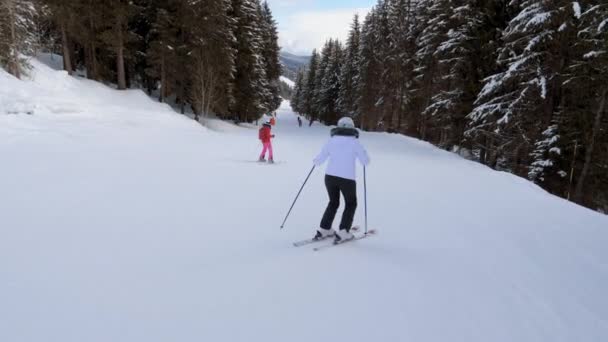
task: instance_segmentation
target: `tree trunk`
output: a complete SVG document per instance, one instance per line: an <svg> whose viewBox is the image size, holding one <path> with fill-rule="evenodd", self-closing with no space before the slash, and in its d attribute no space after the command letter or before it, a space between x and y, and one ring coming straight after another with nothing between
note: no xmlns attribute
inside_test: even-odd
<svg viewBox="0 0 608 342"><path fill-rule="evenodd" d="M399 133L403 133L402 126L403 109L404 105L403 106L404 90L405 88L403 84L400 85L399 96L399 103L397 117L397 132Z"/></svg>
<svg viewBox="0 0 608 342"><path fill-rule="evenodd" d="M424 141L427 141L427 125L425 116L421 115L418 115L420 137L420 139Z"/></svg>
<svg viewBox="0 0 608 342"><path fill-rule="evenodd" d="M584 186L591 167L592 160L595 144L596 139L600 132L600 128L603 115L605 108L606 98L608 91L608 89L604 89L601 94L598 109L596 113L592 133L585 150L585 160L583 168L580 176L577 181L574 196L574 201L578 203L582 203Z"/></svg>
<svg viewBox="0 0 608 342"><path fill-rule="evenodd" d="M76 70L76 48L74 42L74 41L68 34L67 39L68 37L68 42L69 56L71 63L71 68L73 74Z"/></svg>
<svg viewBox="0 0 608 342"><path fill-rule="evenodd" d="M85 63L87 71L87 78L93 80L98 80L97 70L97 66L95 52L95 44L90 41L86 43L85 54ZM95 39L90 37L89 37L91 39Z"/></svg>
<svg viewBox="0 0 608 342"><path fill-rule="evenodd" d="M93 18L93 1L89 0L89 27L88 38L91 40L87 42L88 47L89 61L89 65L87 69L87 78L95 80L99 80L97 71L96 50L96 43L95 45L96 33L95 26Z"/></svg>
<svg viewBox="0 0 608 342"><path fill-rule="evenodd" d="M65 26L65 22L62 19L61 28L62 40L63 60L64 70L66 70L70 76L71 75L73 74L73 70L71 57L70 46L68 39L68 37Z"/></svg>
<svg viewBox="0 0 608 342"><path fill-rule="evenodd" d="M487 165L486 160L487 162L487 137L484 135L482 138L481 145L480 143L479 159L480 163L485 164Z"/></svg>
<svg viewBox="0 0 608 342"><path fill-rule="evenodd" d="M124 54L123 49L122 47L118 49L117 54L117 66L118 86L118 90L122 90L126 89L126 79L125 75L124 58Z"/></svg>
<svg viewBox="0 0 608 342"><path fill-rule="evenodd" d="M159 93L159 102L163 102L165 97L166 86L166 82L165 59L164 55L162 56L161 67L161 87Z"/></svg>
<svg viewBox="0 0 608 342"><path fill-rule="evenodd" d="M9 55L8 66L8 72L13 75L20 80L20 67L18 58L19 56L16 45L17 45L17 39L15 29L15 23L17 19L14 12L14 4L11 0L7 0L6 5L8 13L8 23L10 27Z"/></svg>
<svg viewBox="0 0 608 342"><path fill-rule="evenodd" d="M86 75L88 79L93 79L93 73L92 68L93 70L92 58L92 54L90 50L91 50L89 42L86 42L85 46L84 47L84 60L86 71Z"/></svg>
<svg viewBox="0 0 608 342"><path fill-rule="evenodd" d="M117 78L118 90L122 90L126 89L125 66L124 65L124 49L123 34L122 25L119 18L117 20L117 35L118 39L117 44L118 44L117 53Z"/></svg>
<svg viewBox="0 0 608 342"><path fill-rule="evenodd" d="M91 50L92 56L91 54L92 60L93 76L96 81L99 81L100 79L99 75L98 70L96 55L96 45L94 41L91 44Z"/></svg>

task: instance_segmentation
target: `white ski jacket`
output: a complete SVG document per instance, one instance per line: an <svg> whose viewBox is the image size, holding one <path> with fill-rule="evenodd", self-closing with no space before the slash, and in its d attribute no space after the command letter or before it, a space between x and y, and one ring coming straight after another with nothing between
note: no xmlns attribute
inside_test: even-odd
<svg viewBox="0 0 608 342"><path fill-rule="evenodd" d="M353 136L339 136L338 135L330 138L314 161L314 163L317 167L320 166L329 158L329 163L326 170L326 174L333 176L354 180L356 179L355 160L358 159L361 164L365 166L369 165L370 160L367 152L357 138Z"/></svg>

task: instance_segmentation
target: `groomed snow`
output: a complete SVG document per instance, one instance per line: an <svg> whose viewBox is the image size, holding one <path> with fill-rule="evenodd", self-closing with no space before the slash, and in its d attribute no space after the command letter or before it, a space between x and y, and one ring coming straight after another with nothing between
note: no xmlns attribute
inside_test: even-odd
<svg viewBox="0 0 608 342"><path fill-rule="evenodd" d="M33 60L34 81L17 81L0 70L0 341L15 342L296 341L537 342L608 341L608 217L552 196L525 180L473 163L414 139L388 134L362 133L361 140L367 147L373 162L368 171L369 223L380 235L321 252L290 246L293 241L312 236L326 202L321 169L314 172L283 232L278 227L311 165L311 160L327 138L329 129L320 125L299 128L287 102L279 109L274 141L277 165L256 164L259 147L256 128L249 126L214 131L197 124L135 90L120 92L91 81L70 77ZM360 207L355 221L363 223L363 186L359 183ZM18 114L5 114L8 107Z"/></svg>

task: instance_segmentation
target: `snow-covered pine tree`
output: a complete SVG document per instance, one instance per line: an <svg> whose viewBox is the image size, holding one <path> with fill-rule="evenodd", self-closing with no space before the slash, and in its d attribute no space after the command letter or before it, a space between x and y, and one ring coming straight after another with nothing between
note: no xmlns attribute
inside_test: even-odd
<svg viewBox="0 0 608 342"><path fill-rule="evenodd" d="M344 113L340 112L337 105L340 91L340 72L343 61L343 48L341 42L337 39L331 44L331 48L329 52L328 61L322 82L322 87L319 92L319 96L318 100L320 120L327 124L335 124L339 118Z"/></svg>
<svg viewBox="0 0 608 342"><path fill-rule="evenodd" d="M176 61L173 66L175 69L175 73L173 76L175 83L174 87L175 103L180 107L180 113L185 114L187 105L191 107L190 96L191 92L190 90L192 77L189 73L190 55L191 47L191 34L189 26L186 20L191 9L188 3L181 0L176 0L176 16L178 19L175 23L177 31L175 51Z"/></svg>
<svg viewBox="0 0 608 342"><path fill-rule="evenodd" d="M185 19L190 33L189 56L189 73L191 77L190 88L190 100L193 106L196 120L202 115L214 114L223 117L228 114L227 109L234 103L231 86L233 79L234 61L236 52L233 47L235 41L234 32L234 23L229 14L231 4L229 0L189 0L189 10Z"/></svg>
<svg viewBox="0 0 608 342"><path fill-rule="evenodd" d="M567 139L561 139L561 126L562 122L559 118L561 113L557 113L556 117L549 127L547 127L535 141L535 146L531 154L532 161L528 173L528 178L543 186L552 192L563 195L564 185L566 178L570 171L567 165L567 161L571 155L563 155L562 145Z"/></svg>
<svg viewBox="0 0 608 342"><path fill-rule="evenodd" d="M173 86L173 75L174 77L176 59L175 48L177 44L177 32L178 28L174 25L176 19L173 11L168 7L157 9L155 21L151 24L150 43L147 52L147 61L149 66L146 70L147 75L159 83L159 101L164 102L170 96Z"/></svg>
<svg viewBox="0 0 608 342"><path fill-rule="evenodd" d="M414 57L416 32L415 31L416 15L415 17L416 0L386 0L386 6L388 31L386 51L384 57L384 72L382 76L383 96L383 104L386 108L386 121L391 130L399 132L407 132L415 135L416 123L404 120L411 101L411 94L407 91L411 87L414 71Z"/></svg>
<svg viewBox="0 0 608 342"><path fill-rule="evenodd" d="M263 50L262 52L265 64L268 90L268 97L266 101L266 106L270 112L279 108L282 100L280 95L279 78L281 74L281 65L279 60L280 48L278 42L278 33L277 24L274 19L268 3L265 0L261 8L262 29L263 39Z"/></svg>
<svg viewBox="0 0 608 342"><path fill-rule="evenodd" d="M324 45L321 51L320 58L316 74L316 77L314 87L314 92L311 117L313 120L323 120L322 116L324 115L326 108L326 104L321 101L322 95L324 88L324 84L326 81L325 77L328 70L330 60L333 49L334 41L333 39L329 39Z"/></svg>
<svg viewBox="0 0 608 342"><path fill-rule="evenodd" d="M74 61L72 57L73 53L72 39L70 37L71 29L74 19L74 4L71 2L67 2L60 0L47 0L46 3L49 9L51 17L61 38L61 42L63 59L63 66L70 76L72 75L74 70Z"/></svg>
<svg viewBox="0 0 608 342"><path fill-rule="evenodd" d="M534 141L549 125L556 111L559 100L560 75L565 59L564 53L568 43L561 41L564 37L561 28L569 18L565 5L569 1L524 0L521 5L519 13L510 21L502 36L503 45L499 50L497 62L502 68L500 72L488 78L477 98L474 109L468 116L468 127L467 136L471 138L479 152L480 160L491 167L508 170L519 175L527 175L530 155L534 147Z"/></svg>
<svg viewBox="0 0 608 342"><path fill-rule="evenodd" d="M310 60L306 74L305 81L305 85L302 89L302 100L300 104L303 111L309 119L311 124L314 120L314 113L313 115L315 96L315 85L317 81L317 72L319 68L319 55L316 49L314 49Z"/></svg>
<svg viewBox="0 0 608 342"><path fill-rule="evenodd" d="M34 51L35 35L35 20L37 13L37 9L33 1L23 0L0 0L0 66L4 68L11 74L20 79L24 67L27 67L27 61L24 56L31 55Z"/></svg>
<svg viewBox="0 0 608 342"><path fill-rule="evenodd" d="M391 131L395 129L391 126L392 114L395 102L392 89L389 89L390 85L386 84L387 80L387 75L390 71L387 63L389 59L389 52L391 48L391 41L386 37L389 37L391 30L389 16L389 0L380 0L376 7L375 20L372 32L372 38L374 42L375 49L374 54L374 58L380 61L379 66L379 73L377 76L380 82L379 86L376 90L376 101L374 105L376 108L378 127Z"/></svg>
<svg viewBox="0 0 608 342"><path fill-rule="evenodd" d="M264 43L260 25L261 21L258 0L232 0L232 14L236 23L235 27L236 49L234 90L235 104L232 110L235 121L240 122L250 122L257 119L269 109L265 106L265 101L268 97L268 86L263 54Z"/></svg>
<svg viewBox="0 0 608 342"><path fill-rule="evenodd" d="M302 107L303 101L303 96L305 84L305 78L304 69L298 70L291 101L291 107L293 111L300 114L305 113Z"/></svg>
<svg viewBox="0 0 608 342"><path fill-rule="evenodd" d="M572 44L568 46L569 51L573 51L573 57L568 65L566 78L564 82L565 94L563 117L559 126L559 145L563 151L563 157L574 156L573 139L579 147L575 163L572 188L567 190L575 202L594 208L608 209L608 158L608 88L608 2L597 0L573 2L571 7L577 20L576 34Z"/></svg>
<svg viewBox="0 0 608 342"><path fill-rule="evenodd" d="M480 90L481 77L479 66L483 64L483 56L481 48L488 42L483 41L485 9L478 5L478 1L466 0L438 1L436 4L447 4L445 15L441 20L445 20L445 25L439 24L435 26L435 37L439 39L439 43L431 56L427 60L433 63L435 70L431 74L430 79L433 91L422 113L431 132L436 132L429 137L434 143L441 147L450 149L459 145L463 139L466 124L465 117L473 110L473 103ZM435 44L434 39L428 39L426 43Z"/></svg>
<svg viewBox="0 0 608 342"><path fill-rule="evenodd" d="M358 69L360 79L357 91L357 107L360 114L356 118L361 128L368 130L374 130L378 128L379 118L379 112L377 107L378 99L378 89L382 86L378 75L382 75L382 65L377 55L376 36L377 21L376 6L367 15L362 26Z"/></svg>
<svg viewBox="0 0 608 342"><path fill-rule="evenodd" d="M72 10L78 14L71 23L70 31L75 42L82 47L84 64L86 71L87 78L95 80L102 80L102 68L99 54L100 46L100 39L98 35L103 24L103 12L101 8L104 3L85 0L74 0Z"/></svg>
<svg viewBox="0 0 608 342"><path fill-rule="evenodd" d="M100 3L100 12L102 16L98 30L96 34L98 38L108 50L114 55L115 63L115 78L118 89L123 90L127 88L127 83L125 65L125 55L127 52L127 44L136 39L131 33L128 26L130 20L135 13L135 9L132 2L125 0L107 0Z"/></svg>
<svg viewBox="0 0 608 342"><path fill-rule="evenodd" d="M340 74L340 89L337 106L339 111L352 117L356 117L357 109L356 102L359 77L358 71L359 61L359 54L361 29L359 21L359 16L355 15L353 19L344 51L344 59Z"/></svg>
<svg viewBox="0 0 608 342"><path fill-rule="evenodd" d="M436 128L428 111L425 110L430 106L434 94L439 92L438 84L434 82L441 77L438 65L438 57L436 53L442 43L446 41L449 28L450 17L452 13L452 4L450 0L436 0L438 1L426 2L420 6L418 13L421 27L423 28L417 38L416 44L417 50L414 58L415 68L414 87L413 85L412 90L415 95L415 103L413 111L413 119L418 121L418 128L419 134L422 139L436 143L440 141L441 130Z"/></svg>

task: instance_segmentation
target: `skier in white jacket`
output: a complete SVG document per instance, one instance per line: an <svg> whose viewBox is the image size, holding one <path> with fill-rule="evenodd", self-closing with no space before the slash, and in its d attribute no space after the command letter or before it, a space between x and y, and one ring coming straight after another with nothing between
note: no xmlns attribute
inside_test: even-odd
<svg viewBox="0 0 608 342"><path fill-rule="evenodd" d="M336 128L332 129L330 139L325 145L314 161L315 166L320 166L329 158L329 164L326 170L325 183L329 198L329 202L321 221L320 227L315 236L315 240L335 236L336 242L355 238L350 231L357 205L356 182L356 158L364 166L369 165L370 161L368 154L358 139L359 135L352 119L348 117L344 117L339 120ZM340 192L344 196L345 206L338 232L334 232L332 226L340 201Z"/></svg>

